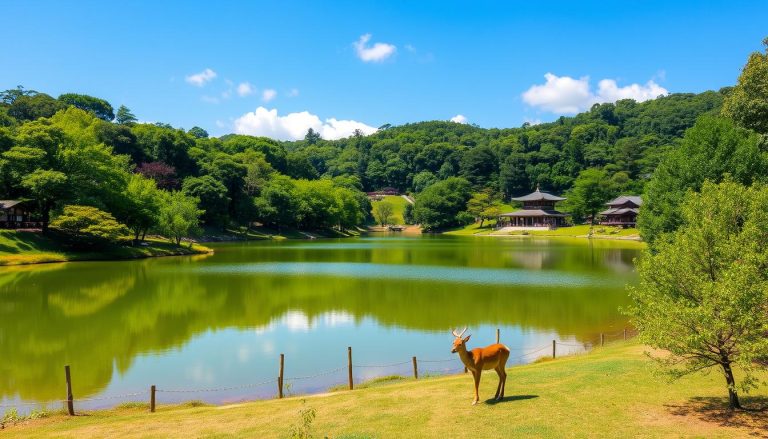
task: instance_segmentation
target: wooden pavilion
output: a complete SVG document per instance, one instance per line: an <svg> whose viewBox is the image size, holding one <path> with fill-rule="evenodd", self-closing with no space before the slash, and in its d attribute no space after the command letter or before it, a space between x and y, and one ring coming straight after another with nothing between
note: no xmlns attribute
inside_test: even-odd
<svg viewBox="0 0 768 439"><path fill-rule="evenodd" d="M512 198L512 200L522 202L522 209L514 212L501 214L497 223L497 227L539 227L556 228L566 225L567 214L560 212L556 210L556 203L567 199L544 192L541 192L537 185L536 191L527 195L520 197Z"/></svg>
<svg viewBox="0 0 768 439"><path fill-rule="evenodd" d="M607 203L610 208L599 213L601 217L600 224L605 225L625 227L634 227L636 226L639 209L642 204L642 199L640 196L622 195Z"/></svg>

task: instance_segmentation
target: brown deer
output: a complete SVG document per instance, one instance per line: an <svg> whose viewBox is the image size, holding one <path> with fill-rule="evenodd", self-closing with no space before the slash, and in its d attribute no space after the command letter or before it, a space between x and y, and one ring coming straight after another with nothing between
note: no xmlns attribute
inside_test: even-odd
<svg viewBox="0 0 768 439"><path fill-rule="evenodd" d="M461 360L469 371L472 373L474 379L475 395L472 405L479 403L479 387L482 371L494 369L499 376L499 382L494 399L498 401L504 397L504 393L507 374L505 370L505 366L511 352L508 347L499 343L492 344L483 348L477 348L467 351L466 343L472 335L462 338L466 328L459 333L452 329L452 333L455 338L453 344L452 353L458 353Z"/></svg>

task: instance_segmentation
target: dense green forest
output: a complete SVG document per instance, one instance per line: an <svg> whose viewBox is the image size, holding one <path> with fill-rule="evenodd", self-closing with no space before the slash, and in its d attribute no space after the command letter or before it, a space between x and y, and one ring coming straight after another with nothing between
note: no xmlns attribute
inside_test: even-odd
<svg viewBox="0 0 768 439"><path fill-rule="evenodd" d="M674 208L689 187L695 190L707 178L716 180L728 172L744 183L765 177L766 147L763 139L765 110L765 54L752 55L737 86L697 94L677 93L640 103L629 100L594 105L589 111L549 123L504 129L487 129L459 123L435 121L394 126L384 125L373 135L358 134L341 140L325 140L310 129L303 141L285 142L239 134L212 138L199 126L186 130L163 124L140 123L125 105L116 110L105 99L70 93L57 97L20 87L0 93L0 199L33 199L43 219L52 218L51 227L75 234L100 235L113 239L130 231L137 240L153 230L177 238L198 232L198 223L220 228L257 222L275 227L349 229L370 220L370 204L364 192L390 186L416 195L416 205L406 211L407 220L420 223L427 229L440 229L479 219L508 197L526 193L537 187L569 197L565 207L577 222L593 216L606 200L618 194L647 194L652 207L642 220L650 231L646 237L675 228ZM105 214L94 215L93 210L65 206L91 206Z"/></svg>

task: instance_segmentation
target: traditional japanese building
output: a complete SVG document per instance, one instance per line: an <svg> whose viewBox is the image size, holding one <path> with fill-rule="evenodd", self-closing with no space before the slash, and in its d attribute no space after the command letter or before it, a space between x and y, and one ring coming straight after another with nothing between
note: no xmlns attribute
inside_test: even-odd
<svg viewBox="0 0 768 439"><path fill-rule="evenodd" d="M640 206L642 205L642 198L639 196L622 195L607 203L610 208L599 213L601 225L607 225L625 227L635 227Z"/></svg>
<svg viewBox="0 0 768 439"><path fill-rule="evenodd" d="M556 203L565 200L566 198L556 196L545 192L541 192L538 185L536 191L530 194L521 197L513 198L511 200L522 202L522 209L514 212L501 214L496 227L542 227L555 228L566 225L566 219L567 215L556 210Z"/></svg>
<svg viewBox="0 0 768 439"><path fill-rule="evenodd" d="M27 202L20 200L0 200L0 228L15 228L36 227L40 225L39 219L33 217L29 210Z"/></svg>

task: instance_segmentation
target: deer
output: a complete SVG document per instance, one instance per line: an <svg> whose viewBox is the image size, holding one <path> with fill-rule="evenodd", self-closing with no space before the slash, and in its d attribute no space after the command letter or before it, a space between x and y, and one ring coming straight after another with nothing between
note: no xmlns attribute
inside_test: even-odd
<svg viewBox="0 0 768 439"><path fill-rule="evenodd" d="M453 344L452 353L458 353L459 357L468 371L472 373L474 379L475 395L472 405L476 405L479 401L479 387L482 371L494 369L497 373L499 377L499 383L494 398L497 402L504 398L505 385L507 376L505 366L510 354L509 348L503 344L497 343L481 348L475 348L470 351L467 350L466 344L469 340L471 335L462 338L467 329L466 327L459 333L452 329L452 334L455 338Z"/></svg>

